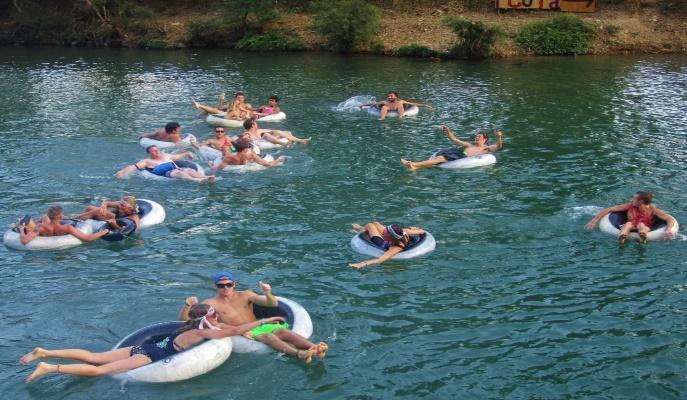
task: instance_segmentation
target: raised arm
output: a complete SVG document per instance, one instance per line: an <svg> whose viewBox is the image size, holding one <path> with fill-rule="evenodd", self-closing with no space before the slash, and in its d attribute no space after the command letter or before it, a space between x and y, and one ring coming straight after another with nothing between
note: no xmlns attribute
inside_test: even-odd
<svg viewBox="0 0 687 400"><path fill-rule="evenodd" d="M377 258L368 260L361 262L350 264L350 266L356 268L360 268L371 265L380 264L388 260L403 250L400 246L393 246L388 250L381 256Z"/></svg>
<svg viewBox="0 0 687 400"><path fill-rule="evenodd" d="M470 143L461 140L456 137L449 127L445 125L441 125L440 127L442 130L453 143L464 147L469 147Z"/></svg>
<svg viewBox="0 0 687 400"><path fill-rule="evenodd" d="M196 304L198 304L198 298L195 296L190 296L185 299L185 303L183 307L181 309L178 316L178 320L182 321L186 321L190 319L189 315L189 311L192 306Z"/></svg>
<svg viewBox="0 0 687 400"><path fill-rule="evenodd" d="M497 139L497 143L488 147L488 148L490 152L494 152L500 150L503 146L503 138L502 140L503 133L499 130L495 130L494 133Z"/></svg>
<svg viewBox="0 0 687 400"><path fill-rule="evenodd" d="M596 225L599 221L601 219L609 213L614 212L627 211L631 205L632 204L628 203L617 205L609 207L602 210L593 217L585 226L586 229L590 230L594 229Z"/></svg>
<svg viewBox="0 0 687 400"><path fill-rule="evenodd" d="M249 301L264 307L275 307L278 305L278 301L271 291L271 285L267 284L268 283L259 282L261 290L264 295L258 295L253 292L249 292Z"/></svg>

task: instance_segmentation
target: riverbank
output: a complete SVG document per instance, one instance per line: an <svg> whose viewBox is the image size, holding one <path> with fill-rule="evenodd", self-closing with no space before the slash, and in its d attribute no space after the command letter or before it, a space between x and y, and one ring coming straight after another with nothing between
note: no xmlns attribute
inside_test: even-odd
<svg viewBox="0 0 687 400"><path fill-rule="evenodd" d="M50 45L159 48L212 47L234 47L238 39L232 36L231 30L220 27L223 16L221 9L212 13L207 13L207 8L198 6L190 8L176 7L153 13L132 14L126 21L117 25L113 23L104 24L91 33L74 32L74 23L58 22L59 12L48 10L39 19L39 23L15 13L0 19L0 45ZM513 38L524 25L549 18L562 13L543 11L497 11L489 9L470 11L460 2L450 2L449 5L429 9L421 6L399 8L395 7L382 8L379 33L372 42L356 47L356 52L396 55L400 47L411 45L426 46L437 52L447 52L456 42L457 38L453 31L442 22L445 17L461 17L499 27L505 33L494 46L493 56L499 58L527 55L526 51L517 46ZM687 21L681 14L665 14L649 1L642 7L605 6L593 14L576 14L598 30L589 53L598 55L613 54L647 54L687 52ZM266 25L266 29L275 29L288 34L301 44L303 50L328 50L326 39L314 31L312 14L296 10L299 12L283 12L279 19ZM204 34L211 39L196 40Z"/></svg>

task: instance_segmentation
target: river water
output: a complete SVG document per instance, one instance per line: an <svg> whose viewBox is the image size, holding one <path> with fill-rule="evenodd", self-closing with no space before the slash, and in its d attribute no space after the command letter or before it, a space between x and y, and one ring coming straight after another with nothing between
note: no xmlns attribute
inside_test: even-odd
<svg viewBox="0 0 687 400"><path fill-rule="evenodd" d="M173 399L387 399L510 398L678 399L687 397L687 287L685 235L671 241L619 246L612 236L582 226L602 207L626 201L637 190L653 191L657 205L687 224L685 162L687 155L687 56L539 58L484 62L433 62L366 56L349 57L326 54L249 54L220 51L166 51L4 48L0 64L0 157L1 223L5 226L24 213L42 213L49 204L60 203L72 214L87 204L129 193L161 203L167 210L166 222L120 244L100 242L55 252L22 252L0 248L3 299L0 348L0 392L10 399ZM212 296L211 275L222 268L236 272L242 289L257 289L258 280L272 283L275 294L296 300L309 310L314 324L314 340L330 342L329 356L308 366L277 354L236 354L215 371L189 381L155 385L53 375L27 386L22 380L32 371L15 360L38 344L50 348L79 347L104 351L130 332L154 322L174 319L186 295ZM243 174L222 173L214 185L112 178L114 171L145 156L136 139L139 133L179 120L184 131L205 139L212 131L191 105L190 95L212 103L219 93L246 90L249 102L262 105L270 94L280 94L288 120L274 125L314 139L311 144L275 152L289 157L284 167ZM437 238L437 250L421 258L355 270L347 265L366 258L351 251L349 225L374 219L424 227ZM437 127L445 122L465 139L480 129L503 129L506 144L494 166L473 170L406 171L399 158L421 159L450 144ZM336 112L333 107L351 96L369 94L381 98L391 89L410 99L431 103L435 109L404 120L377 121L362 113Z"/></svg>

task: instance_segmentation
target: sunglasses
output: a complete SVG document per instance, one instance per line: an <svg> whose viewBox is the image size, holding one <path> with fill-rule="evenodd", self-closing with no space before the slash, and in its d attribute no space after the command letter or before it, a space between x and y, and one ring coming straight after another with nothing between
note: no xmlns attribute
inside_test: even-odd
<svg viewBox="0 0 687 400"><path fill-rule="evenodd" d="M223 130L215 130L216 133L222 133L226 131Z"/></svg>
<svg viewBox="0 0 687 400"><path fill-rule="evenodd" d="M224 288L232 288L236 285L235 284L234 282L231 282L227 283L219 283L215 284L216 287L221 289Z"/></svg>

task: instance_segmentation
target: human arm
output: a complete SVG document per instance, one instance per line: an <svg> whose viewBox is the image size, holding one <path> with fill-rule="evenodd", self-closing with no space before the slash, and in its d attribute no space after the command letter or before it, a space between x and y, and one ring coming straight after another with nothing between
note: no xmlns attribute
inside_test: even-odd
<svg viewBox="0 0 687 400"><path fill-rule="evenodd" d="M140 162L136 163L127 166L121 169L115 173L115 177L119 179L121 179L132 173L136 171L145 168L138 165L142 162L138 161Z"/></svg>
<svg viewBox="0 0 687 400"><path fill-rule="evenodd" d="M220 330L206 329L197 331L204 339L217 339L232 336L237 336L249 331L260 325L284 321L284 317L276 316L262 319L235 326L224 324L219 324Z"/></svg>
<svg viewBox="0 0 687 400"><path fill-rule="evenodd" d="M152 132L144 132L141 136L141 138L155 138L162 133L165 132L164 128L160 128Z"/></svg>
<svg viewBox="0 0 687 400"><path fill-rule="evenodd" d="M20 238L20 242L24 245L28 244L34 239L39 236L40 236L41 222L38 222L34 228L29 230L27 226L23 224L18 227L18 230Z"/></svg>
<svg viewBox="0 0 687 400"><path fill-rule="evenodd" d="M189 315L189 311L192 306L196 304L198 304L198 298L195 296L190 296L185 299L185 303L183 307L181 309L178 316L178 320L182 321L186 321L190 319Z"/></svg>
<svg viewBox="0 0 687 400"><path fill-rule="evenodd" d="M503 146L503 138L502 140L503 133L499 130L498 129L494 131L494 133L497 139L497 143L488 147L488 148L490 152L494 152L500 150Z"/></svg>
<svg viewBox="0 0 687 400"><path fill-rule="evenodd" d="M191 160L194 158L192 153L187 151L183 152L169 155L169 159L173 161L176 161L186 159Z"/></svg>
<svg viewBox="0 0 687 400"><path fill-rule="evenodd" d="M70 234L80 240L85 242L89 242L94 241L104 236L111 231L106 229L91 234L87 234L79 230L71 225L66 225L66 229L68 234Z"/></svg>
<svg viewBox="0 0 687 400"><path fill-rule="evenodd" d="M414 105L417 107L425 107L429 109L429 110L433 110L433 108L430 104L418 103L419 102L404 101L409 104Z"/></svg>
<svg viewBox="0 0 687 400"><path fill-rule="evenodd" d="M420 235L425 233L425 230L421 228L413 227L408 227L403 229L404 233L405 233L411 236L416 235Z"/></svg>
<svg viewBox="0 0 687 400"><path fill-rule="evenodd" d="M461 140L456 137L455 135L447 125L441 125L440 127L442 130L453 143L464 147L469 147L470 143Z"/></svg>
<svg viewBox="0 0 687 400"><path fill-rule="evenodd" d="M393 246L388 250L381 256L377 258L368 260L361 262L349 264L352 267L356 268L360 268L371 265L381 264L393 257L395 255L401 252L404 249L398 246L397 246Z"/></svg>
<svg viewBox="0 0 687 400"><path fill-rule="evenodd" d="M261 282L259 284L263 295L258 295L253 292L249 292L249 301L264 307L277 307L278 301L271 291L271 285Z"/></svg>
<svg viewBox="0 0 687 400"><path fill-rule="evenodd" d="M267 167L271 167L283 164L283 163L286 158L285 156L281 156L274 160L270 161L266 160L258 155L251 151L250 155L251 153L250 160L255 162L259 164L260 165Z"/></svg>
<svg viewBox="0 0 687 400"><path fill-rule="evenodd" d="M655 216L659 218L665 220L667 224L664 231L664 239L673 239L674 237L672 231L677 223L676 219L671 215L664 211L656 207L654 209Z"/></svg>
<svg viewBox="0 0 687 400"><path fill-rule="evenodd" d="M627 211L631 204L627 203L625 204L617 205L605 208L596 214L585 226L586 229L590 230L594 229L596 225L599 221L601 219L609 213L614 212Z"/></svg>

